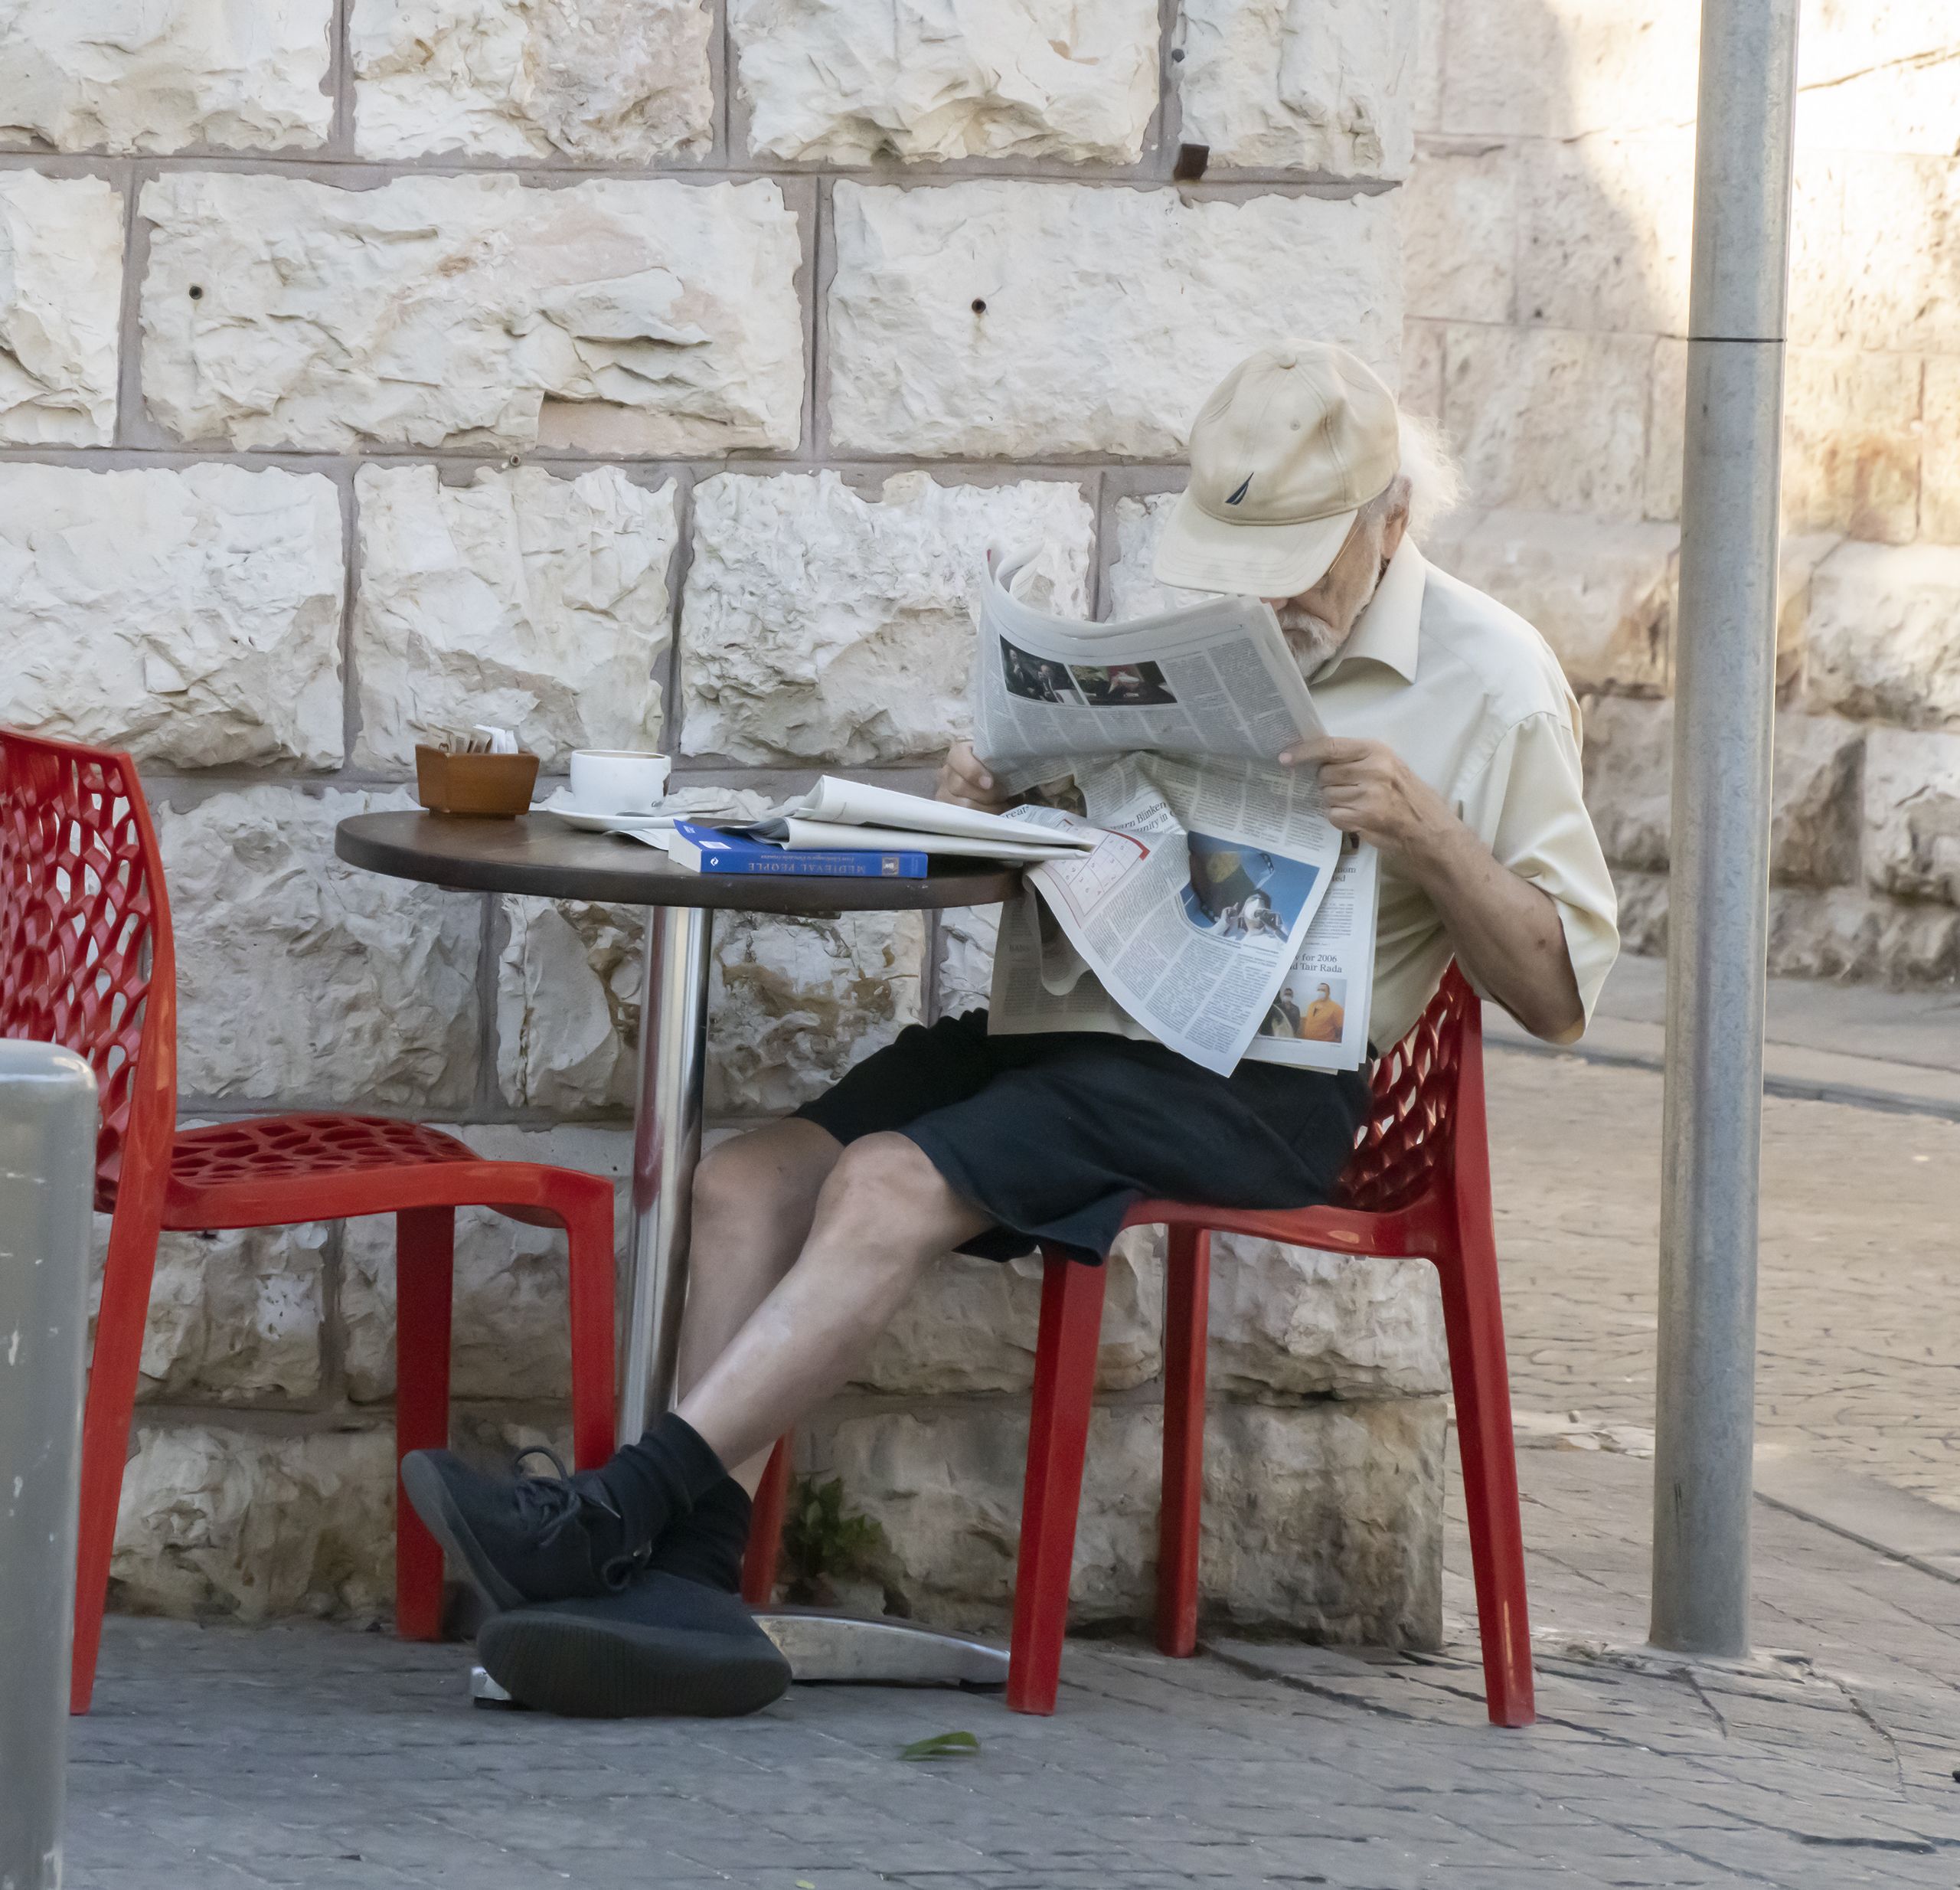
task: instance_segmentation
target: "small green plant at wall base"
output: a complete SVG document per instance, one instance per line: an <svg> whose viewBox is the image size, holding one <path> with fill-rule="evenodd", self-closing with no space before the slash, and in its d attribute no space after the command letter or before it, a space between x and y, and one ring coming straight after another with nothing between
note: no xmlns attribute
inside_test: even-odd
<svg viewBox="0 0 1960 1890"><path fill-rule="evenodd" d="M845 1512L844 1486L840 1479L822 1483L805 1478L793 1484L784 1524L782 1545L788 1599L793 1603L825 1605L835 1601L834 1581L855 1578L880 1580L890 1552L884 1529L874 1519Z"/></svg>

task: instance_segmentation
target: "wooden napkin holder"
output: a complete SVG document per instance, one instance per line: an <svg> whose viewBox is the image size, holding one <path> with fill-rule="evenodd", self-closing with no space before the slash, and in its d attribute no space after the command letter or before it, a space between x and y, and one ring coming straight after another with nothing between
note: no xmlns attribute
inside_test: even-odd
<svg viewBox="0 0 1960 1890"><path fill-rule="evenodd" d="M540 766L540 757L532 754L452 753L431 746L417 744L416 750L417 797L422 806L432 812L479 817L512 818L528 812Z"/></svg>

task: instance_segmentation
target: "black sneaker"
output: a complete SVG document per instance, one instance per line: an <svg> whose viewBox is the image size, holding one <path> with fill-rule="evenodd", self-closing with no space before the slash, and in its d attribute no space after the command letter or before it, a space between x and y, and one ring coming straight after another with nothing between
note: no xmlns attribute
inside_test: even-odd
<svg viewBox="0 0 1960 1890"><path fill-rule="evenodd" d="M511 1475L500 1476L479 1472L447 1450L410 1452L400 1466L403 1486L420 1518L492 1609L511 1609L530 1603L617 1594L646 1560L646 1552L629 1552L620 1512L596 1471L568 1474L554 1452L527 1450L514 1460ZM557 1474L549 1478L519 1474L518 1466L534 1453L549 1458Z"/></svg>
<svg viewBox="0 0 1960 1890"><path fill-rule="evenodd" d="M521 1705L567 1716L605 1718L650 1716L727 1717L753 1713L781 1697L792 1679L789 1664L737 1596L663 1569L651 1568L635 1576L622 1592L598 1598L544 1603L509 1610L485 1624L477 1639L478 1658L492 1677Z"/></svg>

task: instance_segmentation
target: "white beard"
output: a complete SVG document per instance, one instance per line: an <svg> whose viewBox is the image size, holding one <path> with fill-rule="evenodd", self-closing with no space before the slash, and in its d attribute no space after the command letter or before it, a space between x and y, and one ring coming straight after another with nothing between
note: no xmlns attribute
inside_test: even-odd
<svg viewBox="0 0 1960 1890"><path fill-rule="evenodd" d="M1278 612L1279 625L1304 677L1312 675L1338 651L1345 639L1321 618L1289 606Z"/></svg>

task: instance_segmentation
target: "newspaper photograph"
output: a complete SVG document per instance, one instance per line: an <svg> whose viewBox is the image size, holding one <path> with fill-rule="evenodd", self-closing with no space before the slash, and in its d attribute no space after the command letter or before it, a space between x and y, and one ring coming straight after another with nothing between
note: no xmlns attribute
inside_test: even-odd
<svg viewBox="0 0 1960 1890"><path fill-rule="evenodd" d="M1263 1021L1245 1053L1248 1058L1302 1068L1338 1071L1357 1068L1367 1058L1376 914L1377 850L1348 835L1331 881Z"/></svg>
<svg viewBox="0 0 1960 1890"><path fill-rule="evenodd" d="M1021 602L1010 588L1027 558L989 554L974 675L975 719L988 762L1013 792L1054 773L1058 757L1083 760L1142 751L1269 764L1294 741L1324 731L1304 680L1270 608L1256 599L1221 597L1177 610L1103 624L1060 618Z"/></svg>
<svg viewBox="0 0 1960 1890"><path fill-rule="evenodd" d="M1077 992L1100 1004L1103 993L1165 1045L1223 1074L1230 1072L1267 1019L1336 873L1342 837L1325 817L1315 777L1274 770L1272 781L1253 782L1245 764L1204 767L1138 754L1072 777L1074 806L1057 804L1051 793L1006 816L1036 829L1096 835L1092 850L1033 865L1027 878L1031 892L1004 917L991 1027L1000 1032L1067 1028Z"/></svg>

